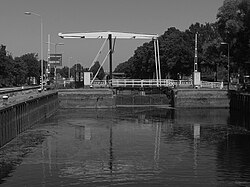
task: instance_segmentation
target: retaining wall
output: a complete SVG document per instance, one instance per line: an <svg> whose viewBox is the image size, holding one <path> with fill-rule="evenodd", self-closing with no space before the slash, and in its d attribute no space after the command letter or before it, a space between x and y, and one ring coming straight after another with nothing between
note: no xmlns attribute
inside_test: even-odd
<svg viewBox="0 0 250 187"><path fill-rule="evenodd" d="M58 108L58 93L56 92L49 92L51 93L41 95L31 99L28 99L24 101L6 106L0 109L0 147L1 147L17 136L17 135L26 130L32 126L36 123L48 117L54 113Z"/></svg>
<svg viewBox="0 0 250 187"><path fill-rule="evenodd" d="M114 106L113 94L111 89L66 89L68 90L61 89L63 90L59 90L59 104L60 108L113 108Z"/></svg>
<svg viewBox="0 0 250 187"><path fill-rule="evenodd" d="M250 93L243 93L235 92L231 92L230 97L230 108L231 110L235 110L245 112L250 112Z"/></svg>
<svg viewBox="0 0 250 187"><path fill-rule="evenodd" d="M150 95L117 95L113 98L115 98L115 105L116 107L127 106L170 106L170 98L163 94L154 94Z"/></svg>
<svg viewBox="0 0 250 187"><path fill-rule="evenodd" d="M182 108L229 108L229 103L230 101L227 90L223 90L203 89L177 89L174 91L175 95L175 102L174 106L178 108L178 107Z"/></svg>

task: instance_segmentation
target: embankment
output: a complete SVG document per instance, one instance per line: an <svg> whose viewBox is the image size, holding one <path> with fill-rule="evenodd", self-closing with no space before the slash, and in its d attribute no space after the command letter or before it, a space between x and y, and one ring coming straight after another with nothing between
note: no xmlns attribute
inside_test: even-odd
<svg viewBox="0 0 250 187"><path fill-rule="evenodd" d="M17 98L16 102L5 103L0 109L0 147L1 147L17 136L19 134L23 132L38 122L50 116L57 111L58 107L58 93L55 91L48 91L25 98L27 99L18 100Z"/></svg>
<svg viewBox="0 0 250 187"><path fill-rule="evenodd" d="M63 90L59 90L59 102L60 108L113 108L114 106L113 94L111 89L69 89L65 90L61 89Z"/></svg>
<svg viewBox="0 0 250 187"><path fill-rule="evenodd" d="M229 108L230 99L229 99L227 90L223 90L203 89L176 89L175 91L174 89L175 97L175 107L178 108Z"/></svg>

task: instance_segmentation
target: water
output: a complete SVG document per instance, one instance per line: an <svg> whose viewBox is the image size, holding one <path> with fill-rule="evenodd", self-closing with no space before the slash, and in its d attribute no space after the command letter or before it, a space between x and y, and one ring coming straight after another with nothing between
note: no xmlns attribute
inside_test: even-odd
<svg viewBox="0 0 250 187"><path fill-rule="evenodd" d="M2 176L2 182L0 186L72 186L190 186L250 186L250 133L245 129L249 127L249 123L242 123L242 117L238 118L236 113L230 114L228 109L188 109L178 110L147 108L123 108L125 109L93 110L74 109L68 110L61 110L49 119L36 126L34 130L45 130L50 133L42 143L37 145L33 151L23 157L18 166L11 168L6 175Z"/></svg>

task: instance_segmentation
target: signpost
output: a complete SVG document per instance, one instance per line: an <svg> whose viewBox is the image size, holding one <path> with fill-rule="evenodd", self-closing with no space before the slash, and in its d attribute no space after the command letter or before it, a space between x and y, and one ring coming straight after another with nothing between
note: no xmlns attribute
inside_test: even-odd
<svg viewBox="0 0 250 187"><path fill-rule="evenodd" d="M49 54L49 63L51 67L63 66L62 65L62 54Z"/></svg>

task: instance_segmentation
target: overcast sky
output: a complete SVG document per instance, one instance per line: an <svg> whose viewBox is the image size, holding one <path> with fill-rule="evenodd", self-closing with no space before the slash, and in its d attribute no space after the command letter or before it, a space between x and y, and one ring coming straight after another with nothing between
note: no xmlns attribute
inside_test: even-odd
<svg viewBox="0 0 250 187"><path fill-rule="evenodd" d="M40 18L34 15L28 16L23 13L26 11L31 11L41 15L43 20L44 30L44 42L46 42L49 34L51 38L51 42L57 43L59 42L64 43L64 46L57 46L57 52L63 53L63 65L68 66L71 60L70 67L77 62L81 63L84 67L88 67L96 55L104 40L100 40L90 39L86 40L74 39L62 39L58 37L58 33L73 32L106 31L134 32L139 33L157 34L161 35L170 27L175 27L181 30L187 29L191 24L196 22L203 23L216 21L216 15L219 8L223 5L223 0L0 0L0 44L6 45L8 50L14 57L29 53L40 53ZM129 59L137 48L147 40L117 40L115 52L113 59L114 66ZM102 62L108 47L108 45L98 60ZM44 59L47 59L47 44L44 44ZM108 63L106 62L104 68L108 70ZM52 53L55 46L51 46Z"/></svg>

